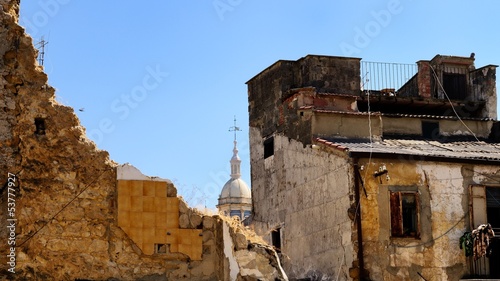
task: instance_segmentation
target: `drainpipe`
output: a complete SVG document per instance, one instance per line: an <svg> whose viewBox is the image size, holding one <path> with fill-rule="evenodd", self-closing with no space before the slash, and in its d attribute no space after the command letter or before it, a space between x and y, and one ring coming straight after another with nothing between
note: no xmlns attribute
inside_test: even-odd
<svg viewBox="0 0 500 281"><path fill-rule="evenodd" d="M355 201L357 208L356 216L355 217L357 228L357 234L358 250L357 255L359 266L359 280L366 280L364 274L365 273L364 266L363 245L362 232L361 215L360 192L360 186L361 176L359 172L358 158L353 158L353 162L355 190Z"/></svg>

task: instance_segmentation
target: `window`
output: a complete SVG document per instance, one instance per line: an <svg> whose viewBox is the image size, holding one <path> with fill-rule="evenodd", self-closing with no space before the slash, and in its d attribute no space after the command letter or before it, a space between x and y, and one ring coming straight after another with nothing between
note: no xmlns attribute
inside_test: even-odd
<svg viewBox="0 0 500 281"><path fill-rule="evenodd" d="M500 237L498 236L500 232L500 186L470 185L469 201L472 207L470 217L470 229L476 229L479 225L489 223L492 227L496 236L492 241L493 249L495 249L495 244L500 242ZM488 257L483 257L474 262L481 262L487 266L483 266L475 267L471 268L473 274L478 275L489 275L490 278L500 278L500 269L498 266L500 263L500 255L493 254Z"/></svg>
<svg viewBox="0 0 500 281"><path fill-rule="evenodd" d="M160 254L165 254L167 253L167 249L168 245L166 244L156 244L154 245L155 247L155 253Z"/></svg>
<svg viewBox="0 0 500 281"><path fill-rule="evenodd" d="M35 128L36 126L35 134L40 135L45 135L45 120L42 118L35 118Z"/></svg>
<svg viewBox="0 0 500 281"><path fill-rule="evenodd" d="M244 218L250 217L251 215L251 211L246 210L248 211L244 211Z"/></svg>
<svg viewBox="0 0 500 281"><path fill-rule="evenodd" d="M487 216L487 220L491 225L494 230L496 235L500 235L500 188L496 187L486 187L486 200Z"/></svg>
<svg viewBox="0 0 500 281"><path fill-rule="evenodd" d="M271 231L271 238L272 246L277 250L275 251L280 252L281 248L281 228L274 229L276 230Z"/></svg>
<svg viewBox="0 0 500 281"><path fill-rule="evenodd" d="M443 73L443 87L446 93L450 99L457 100L465 100L467 92L466 79L466 74L447 73Z"/></svg>
<svg viewBox="0 0 500 281"><path fill-rule="evenodd" d="M265 159L273 155L274 153L274 137L270 137L264 141L264 159Z"/></svg>
<svg viewBox="0 0 500 281"><path fill-rule="evenodd" d="M240 218L241 220L241 211L239 210L231 210L230 213L230 217L232 217L236 216Z"/></svg>
<svg viewBox="0 0 500 281"><path fill-rule="evenodd" d="M420 231L419 230L420 226L419 217L419 197L417 192L401 192L390 192L390 201L391 223L391 235L394 237L410 237L419 238Z"/></svg>
<svg viewBox="0 0 500 281"><path fill-rule="evenodd" d="M439 129L439 124L438 122L434 122L422 121L421 126L422 124L422 135L424 138L431 139L436 139L438 138L440 134Z"/></svg>

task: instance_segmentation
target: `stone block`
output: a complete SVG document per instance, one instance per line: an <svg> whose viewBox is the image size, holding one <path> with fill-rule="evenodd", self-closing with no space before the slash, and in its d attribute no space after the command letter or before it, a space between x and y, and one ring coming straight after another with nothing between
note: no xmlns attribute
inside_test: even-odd
<svg viewBox="0 0 500 281"><path fill-rule="evenodd" d="M202 215L199 214L195 212L191 212L190 217L190 228L199 228L201 226L203 219Z"/></svg>
<svg viewBox="0 0 500 281"><path fill-rule="evenodd" d="M248 248L248 241L245 235L241 233L238 233L234 234L234 245L237 251L238 250L243 250Z"/></svg>
<svg viewBox="0 0 500 281"><path fill-rule="evenodd" d="M181 229L185 229L189 228L190 224L189 217L187 214L183 214L179 216L179 226Z"/></svg>
<svg viewBox="0 0 500 281"><path fill-rule="evenodd" d="M190 211L188 206L186 202L183 200L179 200L178 209L181 214L186 214Z"/></svg>
<svg viewBox="0 0 500 281"><path fill-rule="evenodd" d="M144 197L143 198L143 211L146 212L155 212L157 211L155 207L155 198L153 197L146 196Z"/></svg>
<svg viewBox="0 0 500 281"><path fill-rule="evenodd" d="M154 181L143 181L143 193L142 195L146 197L154 197L156 192L156 185Z"/></svg>
<svg viewBox="0 0 500 281"><path fill-rule="evenodd" d="M203 216L203 228L206 229L212 229L214 227L215 219L212 217L207 216Z"/></svg>
<svg viewBox="0 0 500 281"><path fill-rule="evenodd" d="M130 210L134 212L139 212L143 211L143 197L141 196L132 196L131 199L131 208Z"/></svg>
<svg viewBox="0 0 500 281"><path fill-rule="evenodd" d="M177 197L177 190L173 184L171 183L167 183L167 197Z"/></svg>

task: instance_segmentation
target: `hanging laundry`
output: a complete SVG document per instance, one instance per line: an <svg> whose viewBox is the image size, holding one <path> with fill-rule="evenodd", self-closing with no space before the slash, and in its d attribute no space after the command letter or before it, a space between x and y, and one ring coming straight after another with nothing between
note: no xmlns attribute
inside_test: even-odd
<svg viewBox="0 0 500 281"><path fill-rule="evenodd" d="M472 236L474 243L473 251L474 259L476 260L486 255L488 247L492 238L495 236L494 232L490 224L483 224L478 227L478 228L473 230L472 232Z"/></svg>
<svg viewBox="0 0 500 281"><path fill-rule="evenodd" d="M473 237L471 232L465 232L460 238L460 249L463 249L465 256L468 257L473 255L474 243Z"/></svg>

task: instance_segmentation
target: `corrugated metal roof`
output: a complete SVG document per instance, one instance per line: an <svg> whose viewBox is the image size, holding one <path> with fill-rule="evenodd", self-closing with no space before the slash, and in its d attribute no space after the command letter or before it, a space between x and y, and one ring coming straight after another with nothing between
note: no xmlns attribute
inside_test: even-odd
<svg viewBox="0 0 500 281"><path fill-rule="evenodd" d="M397 117L418 118L439 119L459 120L458 119L458 117L454 116L450 116L430 115L408 114L392 113L382 113L383 116L392 117ZM490 118L482 118L466 117L462 117L459 119L466 120L487 121L493 121L496 119Z"/></svg>
<svg viewBox="0 0 500 281"><path fill-rule="evenodd" d="M323 144L337 149L342 148L342 150L354 153L367 153L393 155L404 155L426 157L478 160L495 161L500 162L500 143L489 143L482 141L456 141L442 142L434 140L419 140L393 139L377 140L370 143L369 140L360 140L340 138L316 138L315 142Z"/></svg>
<svg viewBox="0 0 500 281"><path fill-rule="evenodd" d="M312 110L313 112L324 113L329 113L343 115L349 115L368 116L368 115L375 116L381 116L380 112L369 112L349 111L343 111L327 109L320 109L316 107L309 105L305 106L303 106L299 107L299 110Z"/></svg>
<svg viewBox="0 0 500 281"><path fill-rule="evenodd" d="M333 110L319 107L311 105L308 105L299 107L299 110L311 110L315 112L326 113L339 114L362 115L368 115L377 116L381 115L386 117L407 118L434 119L455 120L460 120L457 116L428 115L418 114L413 114L391 113L383 113L376 111L372 112L356 111L345 111ZM460 119L465 120L482 121L495 121L495 119L491 118L462 117Z"/></svg>

